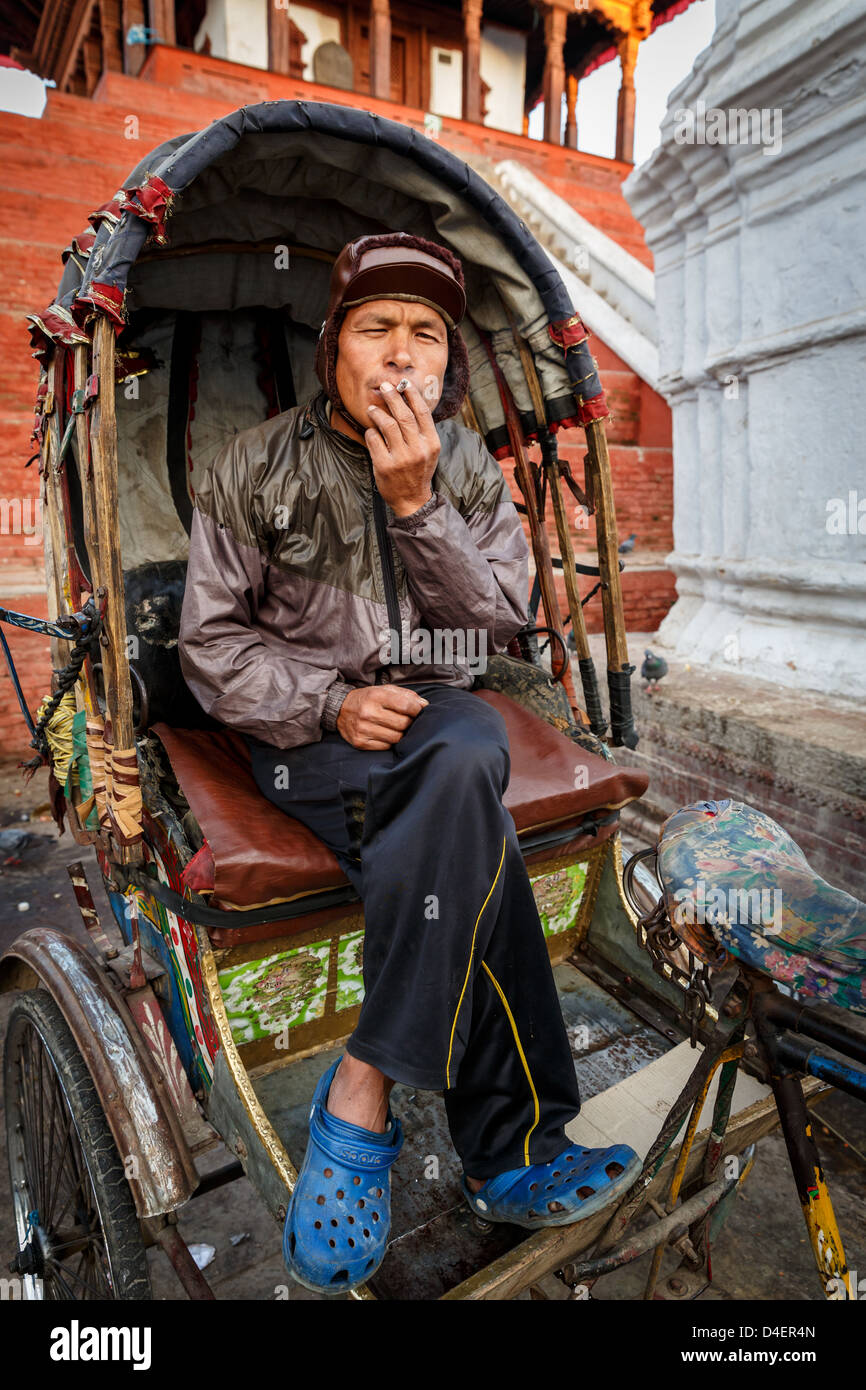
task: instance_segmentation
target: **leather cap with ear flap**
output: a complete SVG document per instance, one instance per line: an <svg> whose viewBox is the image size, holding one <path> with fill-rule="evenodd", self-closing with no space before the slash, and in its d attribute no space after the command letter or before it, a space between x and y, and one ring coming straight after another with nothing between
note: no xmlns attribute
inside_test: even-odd
<svg viewBox="0 0 866 1390"><path fill-rule="evenodd" d="M337 342L346 311L355 304L381 298L402 298L425 303L438 310L446 325L449 353L441 397L432 414L434 422L457 415L468 390L470 375L468 352L458 325L467 309L463 271L458 257L446 247L414 235L399 232L370 235L347 244L335 261L331 276L328 309L316 346L315 371L331 402L362 434L367 427L355 420L342 403L336 383Z"/></svg>

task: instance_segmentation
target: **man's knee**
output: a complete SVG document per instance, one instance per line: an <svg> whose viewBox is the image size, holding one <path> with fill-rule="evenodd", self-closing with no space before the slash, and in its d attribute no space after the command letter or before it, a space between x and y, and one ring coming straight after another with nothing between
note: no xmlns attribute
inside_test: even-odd
<svg viewBox="0 0 866 1390"><path fill-rule="evenodd" d="M435 742L437 762L447 765L455 774L474 775L487 768L510 769L510 752L506 726L498 712L488 709L485 716L479 718L475 713L454 721L441 731Z"/></svg>

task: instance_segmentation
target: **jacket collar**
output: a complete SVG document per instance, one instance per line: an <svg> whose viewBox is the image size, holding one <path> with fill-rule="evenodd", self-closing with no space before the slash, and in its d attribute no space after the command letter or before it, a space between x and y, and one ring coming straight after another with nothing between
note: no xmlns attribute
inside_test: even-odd
<svg viewBox="0 0 866 1390"><path fill-rule="evenodd" d="M369 451L365 445L332 426L329 419L330 409L330 402L325 391L321 389L307 407L306 418L319 431L338 455L367 475L369 471Z"/></svg>

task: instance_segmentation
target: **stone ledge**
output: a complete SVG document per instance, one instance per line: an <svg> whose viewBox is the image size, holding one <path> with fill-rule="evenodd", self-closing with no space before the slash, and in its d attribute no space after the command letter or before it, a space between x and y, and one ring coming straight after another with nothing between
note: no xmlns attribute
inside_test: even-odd
<svg viewBox="0 0 866 1390"><path fill-rule="evenodd" d="M622 823L642 838L649 840L662 819L682 804L701 799L731 797L754 805L779 822L797 841L815 871L835 885L866 899L866 718L856 702L790 690L740 674L728 674L669 660L670 670L654 695L643 692L639 676L644 644L653 645L651 639L630 638L631 658L639 669L633 677L635 721L641 739L637 750L615 749L616 761L642 768L650 775L650 789L639 805L624 812Z"/></svg>

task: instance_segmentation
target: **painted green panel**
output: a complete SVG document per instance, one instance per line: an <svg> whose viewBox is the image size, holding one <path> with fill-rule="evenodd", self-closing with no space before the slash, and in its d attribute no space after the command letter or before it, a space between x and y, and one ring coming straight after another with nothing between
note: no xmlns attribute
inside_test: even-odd
<svg viewBox="0 0 866 1390"><path fill-rule="evenodd" d="M237 1044L254 1041L279 1032L285 1027L309 1022L323 1016L328 972L329 942L325 941L289 950L219 972L220 983L233 1038Z"/></svg>
<svg viewBox="0 0 866 1390"><path fill-rule="evenodd" d="M552 936L568 930L574 926L586 886L587 864L583 862L571 865L551 873L530 878L539 913L546 936Z"/></svg>

